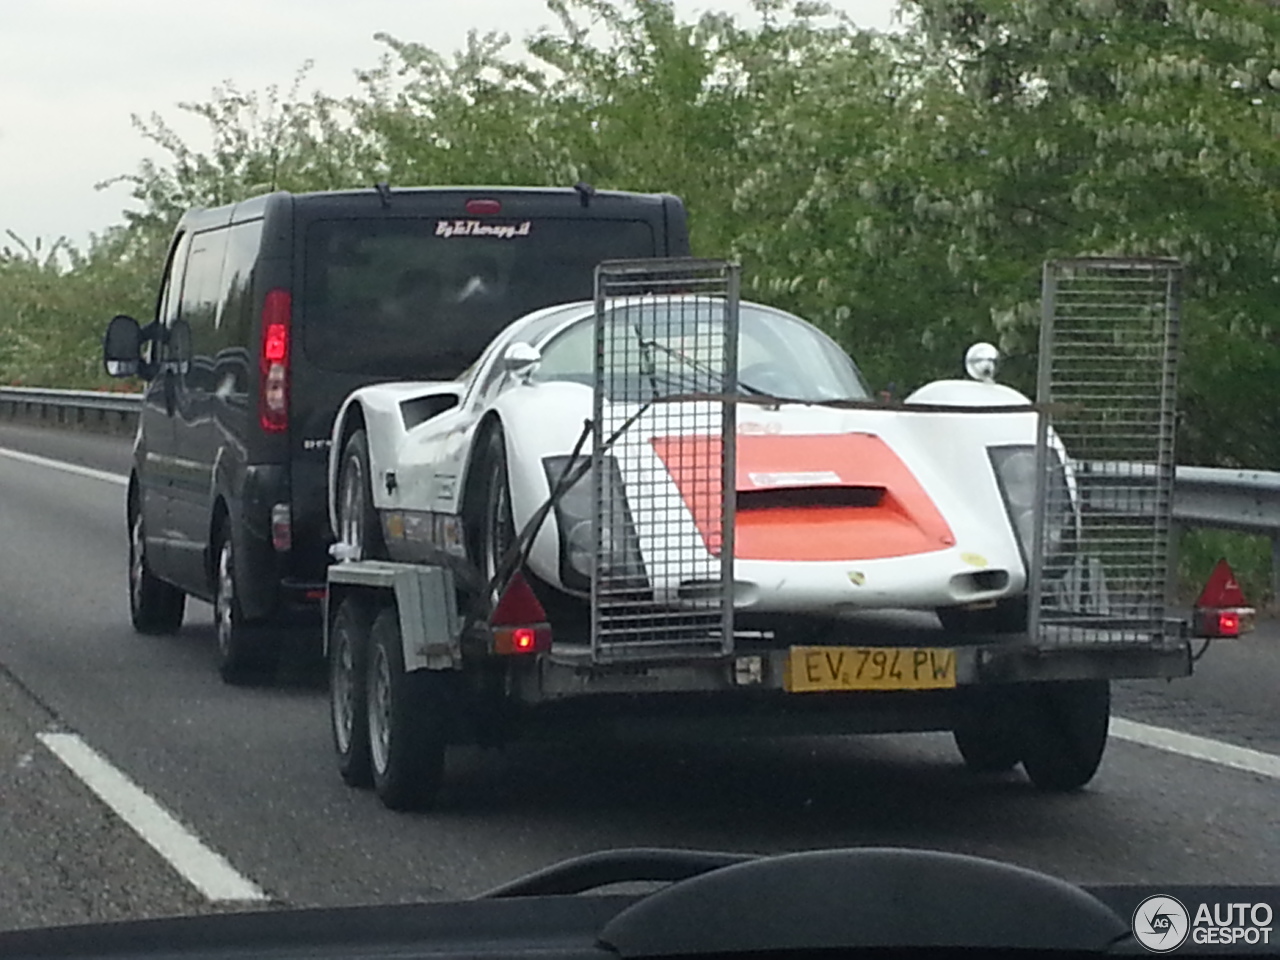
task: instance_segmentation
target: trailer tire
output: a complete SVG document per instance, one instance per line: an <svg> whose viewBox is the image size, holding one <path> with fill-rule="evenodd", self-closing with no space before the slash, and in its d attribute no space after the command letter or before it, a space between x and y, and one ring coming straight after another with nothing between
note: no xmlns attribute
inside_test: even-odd
<svg viewBox="0 0 1280 960"><path fill-rule="evenodd" d="M410 673L405 670L398 611L391 605L380 612L372 625L368 658L367 705L369 745L373 786L384 805L393 810L407 811L427 809L435 803L443 781L453 675L424 669Z"/></svg>
<svg viewBox="0 0 1280 960"><path fill-rule="evenodd" d="M1021 700L1014 689L975 690L972 700L962 706L953 729L954 740L967 768L976 773L1002 773L1013 769L1022 759L1021 733L1024 713Z"/></svg>
<svg viewBox="0 0 1280 960"><path fill-rule="evenodd" d="M340 603L330 630L329 655L329 674L331 726L340 775L346 784L353 787L366 788L373 785L368 728L367 679L371 618L366 605L350 596Z"/></svg>
<svg viewBox="0 0 1280 960"><path fill-rule="evenodd" d="M1030 689L1023 731L1023 766L1035 787L1048 792L1067 792L1079 789L1090 781L1098 769L1107 743L1110 713L1110 686L1108 680L1080 680L1037 684Z"/></svg>

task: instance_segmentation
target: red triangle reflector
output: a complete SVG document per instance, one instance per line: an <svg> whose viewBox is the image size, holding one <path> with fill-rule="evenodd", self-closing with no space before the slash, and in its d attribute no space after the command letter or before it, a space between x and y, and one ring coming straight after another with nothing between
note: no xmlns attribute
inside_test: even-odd
<svg viewBox="0 0 1280 960"><path fill-rule="evenodd" d="M1204 589L1196 602L1196 607L1214 609L1243 607L1247 606L1242 590L1231 568L1225 559L1221 559L1214 569Z"/></svg>
<svg viewBox="0 0 1280 960"><path fill-rule="evenodd" d="M519 626L544 623L548 620L545 611L522 573L517 572L508 583L490 619L491 626Z"/></svg>

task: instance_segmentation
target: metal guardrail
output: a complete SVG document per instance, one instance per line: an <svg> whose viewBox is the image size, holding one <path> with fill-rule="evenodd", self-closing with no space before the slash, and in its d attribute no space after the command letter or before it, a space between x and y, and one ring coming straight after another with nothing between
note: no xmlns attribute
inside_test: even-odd
<svg viewBox="0 0 1280 960"><path fill-rule="evenodd" d="M1272 596L1280 599L1280 471L1266 471L1178 466L1174 488L1174 520L1179 526L1230 530L1266 536L1272 541ZM132 432L141 409L141 395L91 391L0 386L0 417L32 419L61 426L76 426ZM1143 511L1139 489L1143 470L1151 466L1110 462L1089 464L1091 472L1108 477L1104 497L1091 500L1089 504L1098 509ZM1134 491L1126 491L1115 480L1126 477L1134 478Z"/></svg>
<svg viewBox="0 0 1280 960"><path fill-rule="evenodd" d="M142 395L99 391L22 387L0 387L0 418L33 420L58 426L71 426L119 432L130 432L135 429L142 404Z"/></svg>

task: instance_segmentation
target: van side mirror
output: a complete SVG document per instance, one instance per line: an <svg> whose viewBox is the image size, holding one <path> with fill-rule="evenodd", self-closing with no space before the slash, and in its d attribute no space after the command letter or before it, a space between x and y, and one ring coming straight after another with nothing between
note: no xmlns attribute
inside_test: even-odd
<svg viewBox="0 0 1280 960"><path fill-rule="evenodd" d="M143 364L141 352L143 338L141 328L134 318L124 315L117 315L109 322L103 342L103 353L105 370L110 377L118 377L138 376Z"/></svg>

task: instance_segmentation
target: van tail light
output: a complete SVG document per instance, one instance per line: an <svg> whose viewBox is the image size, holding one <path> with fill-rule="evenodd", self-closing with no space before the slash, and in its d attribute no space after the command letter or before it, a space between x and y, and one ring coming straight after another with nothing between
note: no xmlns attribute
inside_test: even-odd
<svg viewBox="0 0 1280 960"><path fill-rule="evenodd" d="M490 619L493 638L493 652L498 655L525 655L549 651L551 647L552 633L545 611L523 575L517 572L504 591Z"/></svg>
<svg viewBox="0 0 1280 960"><path fill-rule="evenodd" d="M272 289L265 297L262 315L262 338L260 358L260 382L259 413L261 428L270 433L285 433L288 424L291 315L291 293L284 289Z"/></svg>
<svg viewBox="0 0 1280 960"><path fill-rule="evenodd" d="M1204 638L1234 638L1253 630L1256 611L1247 604L1237 579L1226 560L1222 558L1214 569L1204 589L1195 604L1193 628L1196 636Z"/></svg>
<svg viewBox="0 0 1280 960"><path fill-rule="evenodd" d="M288 552L292 546L291 515L291 506L287 503L277 503L272 507L271 524L272 541L274 549L278 552Z"/></svg>

